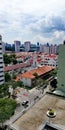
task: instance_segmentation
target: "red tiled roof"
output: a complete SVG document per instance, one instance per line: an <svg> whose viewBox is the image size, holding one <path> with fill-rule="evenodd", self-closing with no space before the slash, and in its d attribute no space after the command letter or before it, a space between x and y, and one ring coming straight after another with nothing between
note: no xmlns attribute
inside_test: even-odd
<svg viewBox="0 0 65 130"><path fill-rule="evenodd" d="M18 76L21 76L21 78L30 78L31 79L36 77L32 74L37 73L38 75L39 76L40 76L52 70L53 69L55 69L51 66L42 66L44 67L40 67L36 69L30 71L22 74ZM17 75L17 77L16 80L18 77Z"/></svg>
<svg viewBox="0 0 65 130"><path fill-rule="evenodd" d="M43 56L47 57L45 58L51 58L56 59L58 57L56 56L58 55L54 54L49 55L51 54L47 54Z"/></svg>
<svg viewBox="0 0 65 130"><path fill-rule="evenodd" d="M4 67L4 71L6 72L11 70L15 70L16 69L26 67L30 65L25 63L20 63L22 64L19 64L7 66Z"/></svg>

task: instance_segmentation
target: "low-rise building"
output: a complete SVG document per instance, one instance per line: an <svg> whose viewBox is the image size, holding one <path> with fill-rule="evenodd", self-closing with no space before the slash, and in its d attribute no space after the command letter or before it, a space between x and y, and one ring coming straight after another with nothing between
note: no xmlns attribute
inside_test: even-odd
<svg viewBox="0 0 65 130"><path fill-rule="evenodd" d="M43 67L39 67L35 69L22 74L18 75L15 81L21 80L23 82L24 86L34 87L36 84L36 79L40 78L45 79L49 78L49 72L53 70L54 68L50 66L41 66ZM38 76L36 78L35 74L35 72Z"/></svg>
<svg viewBox="0 0 65 130"><path fill-rule="evenodd" d="M30 64L25 63L21 63L19 64L12 65L6 66L4 68L4 72L8 72L11 76L12 75L14 71L16 74L23 73L25 70L25 68L30 66Z"/></svg>

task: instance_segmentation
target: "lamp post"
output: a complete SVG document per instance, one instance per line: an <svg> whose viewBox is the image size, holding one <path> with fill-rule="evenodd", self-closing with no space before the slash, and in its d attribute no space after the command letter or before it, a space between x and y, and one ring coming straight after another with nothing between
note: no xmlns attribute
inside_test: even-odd
<svg viewBox="0 0 65 130"><path fill-rule="evenodd" d="M57 117L56 116L56 111L54 109L50 109L47 111L47 115L49 118L49 122L50 124L50 119Z"/></svg>

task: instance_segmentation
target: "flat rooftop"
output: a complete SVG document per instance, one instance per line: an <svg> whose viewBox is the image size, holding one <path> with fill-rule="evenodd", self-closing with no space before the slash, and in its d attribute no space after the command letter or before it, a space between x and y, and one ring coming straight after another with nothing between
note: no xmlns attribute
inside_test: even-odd
<svg viewBox="0 0 65 130"><path fill-rule="evenodd" d="M15 125L19 127L20 129L21 130L38 130L39 126L46 121L48 121L48 116L47 118L46 113L49 107L50 108L51 108L55 110L56 112L57 113L55 118L53 120L52 118L52 123L57 124L59 127L60 123L61 125L65 125L65 101L64 99L51 95L47 94L41 99L31 108L22 116L16 121L13 123Z"/></svg>

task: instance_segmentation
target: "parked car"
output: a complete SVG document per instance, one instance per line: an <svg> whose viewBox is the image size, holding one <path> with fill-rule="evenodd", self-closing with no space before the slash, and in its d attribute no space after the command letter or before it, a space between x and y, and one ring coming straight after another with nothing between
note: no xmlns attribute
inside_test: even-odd
<svg viewBox="0 0 65 130"><path fill-rule="evenodd" d="M24 106L28 104L30 102L27 100L25 101L23 101L22 104Z"/></svg>

